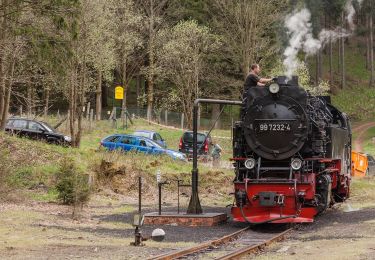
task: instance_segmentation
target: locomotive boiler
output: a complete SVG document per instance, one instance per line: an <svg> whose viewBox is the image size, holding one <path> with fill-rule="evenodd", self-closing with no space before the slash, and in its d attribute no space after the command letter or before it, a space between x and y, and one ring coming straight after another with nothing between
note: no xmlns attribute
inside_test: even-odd
<svg viewBox="0 0 375 260"><path fill-rule="evenodd" d="M235 200L231 210L234 221L245 222L256 224L263 223L312 222L315 216L323 212L335 203L344 201L349 195L350 189L351 151L351 134L350 123L347 116L332 105L329 97L313 96L299 86L297 76L290 79L286 77L279 77L268 86L250 88L244 95L240 120L233 125L233 161L235 168L234 190Z"/></svg>

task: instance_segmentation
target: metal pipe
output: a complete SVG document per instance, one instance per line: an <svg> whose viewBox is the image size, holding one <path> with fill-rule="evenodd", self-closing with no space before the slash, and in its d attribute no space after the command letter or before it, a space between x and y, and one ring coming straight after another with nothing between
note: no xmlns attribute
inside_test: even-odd
<svg viewBox="0 0 375 260"><path fill-rule="evenodd" d="M158 183L159 193L159 209L158 214L161 215L161 195L162 191L161 193L162 185L161 183Z"/></svg>
<svg viewBox="0 0 375 260"><path fill-rule="evenodd" d="M138 207L139 205L138 212L141 219L141 213L142 197L142 177L139 177L139 203Z"/></svg>
<svg viewBox="0 0 375 260"><path fill-rule="evenodd" d="M197 142L198 120L198 108L200 103L213 104L241 105L243 104L242 101L216 100L218 99L196 99L194 103L193 112L193 158L192 181L192 192L187 212L189 214L202 214L202 206L201 208L198 192L198 173L197 146Z"/></svg>

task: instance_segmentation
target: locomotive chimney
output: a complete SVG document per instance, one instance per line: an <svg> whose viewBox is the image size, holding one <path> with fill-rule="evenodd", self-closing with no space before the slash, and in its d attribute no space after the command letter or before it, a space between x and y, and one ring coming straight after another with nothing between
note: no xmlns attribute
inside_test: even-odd
<svg viewBox="0 0 375 260"><path fill-rule="evenodd" d="M290 78L286 76L278 76L277 79L277 83L282 86L299 86L299 81L298 83L299 79L298 76L292 76L292 78Z"/></svg>

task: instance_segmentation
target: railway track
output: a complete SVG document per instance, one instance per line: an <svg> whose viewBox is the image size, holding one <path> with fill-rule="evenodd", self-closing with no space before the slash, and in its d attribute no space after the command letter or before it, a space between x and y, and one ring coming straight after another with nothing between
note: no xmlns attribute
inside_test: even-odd
<svg viewBox="0 0 375 260"><path fill-rule="evenodd" d="M150 258L150 260L188 259L219 259L223 260L230 259L236 259L262 249L266 246L274 242L282 240L286 234L290 232L292 228L279 227L278 231L270 230L268 225L268 229L265 233L263 229L253 230L247 227L218 239L206 242L190 248L175 251Z"/></svg>

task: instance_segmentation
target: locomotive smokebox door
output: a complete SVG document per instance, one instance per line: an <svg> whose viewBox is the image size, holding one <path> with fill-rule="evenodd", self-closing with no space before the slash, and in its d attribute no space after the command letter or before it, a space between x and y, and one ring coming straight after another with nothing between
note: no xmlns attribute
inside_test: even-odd
<svg viewBox="0 0 375 260"><path fill-rule="evenodd" d="M260 206L275 206L276 204L276 200L274 199L278 196L277 195L275 192L260 192L259 195L259 200Z"/></svg>

